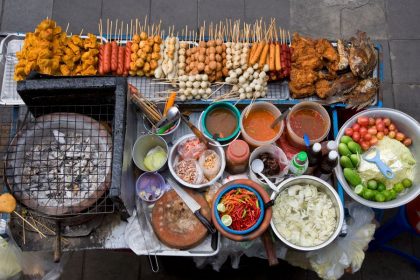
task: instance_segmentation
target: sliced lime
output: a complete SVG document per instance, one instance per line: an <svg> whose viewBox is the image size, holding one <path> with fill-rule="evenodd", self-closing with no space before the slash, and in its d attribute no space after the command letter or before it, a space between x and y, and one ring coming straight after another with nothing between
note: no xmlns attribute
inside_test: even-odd
<svg viewBox="0 0 420 280"><path fill-rule="evenodd" d="M412 185L412 181L410 179L406 178L404 179L403 179L402 183L405 188L410 188Z"/></svg>
<svg viewBox="0 0 420 280"><path fill-rule="evenodd" d="M222 223L226 226L230 226L232 223L232 219L230 215L223 215L221 218Z"/></svg>
<svg viewBox="0 0 420 280"><path fill-rule="evenodd" d="M356 186L354 190L356 194L360 195L362 194L364 189L363 185L360 184Z"/></svg>
<svg viewBox="0 0 420 280"><path fill-rule="evenodd" d="M220 212L222 212L222 213L226 211L226 208L224 204L223 203L219 203L217 206L217 210Z"/></svg>

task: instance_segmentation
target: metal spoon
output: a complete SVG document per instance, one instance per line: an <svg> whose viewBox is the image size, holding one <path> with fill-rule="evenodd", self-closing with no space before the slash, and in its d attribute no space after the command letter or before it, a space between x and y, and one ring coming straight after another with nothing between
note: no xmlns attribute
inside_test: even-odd
<svg viewBox="0 0 420 280"><path fill-rule="evenodd" d="M273 191L278 192L278 190L274 183L265 176L262 172L264 168L264 164L262 160L258 159L254 159L251 164L252 171L257 174L261 176L263 179Z"/></svg>
<svg viewBox="0 0 420 280"><path fill-rule="evenodd" d="M174 106L169 109L167 113L155 126L155 128L158 128L163 125L162 124L166 122L170 122L180 117L180 113L178 108Z"/></svg>
<svg viewBox="0 0 420 280"><path fill-rule="evenodd" d="M288 108L287 110L274 120L270 127L271 127L273 130L275 126L279 123L287 116L291 109L292 108Z"/></svg>

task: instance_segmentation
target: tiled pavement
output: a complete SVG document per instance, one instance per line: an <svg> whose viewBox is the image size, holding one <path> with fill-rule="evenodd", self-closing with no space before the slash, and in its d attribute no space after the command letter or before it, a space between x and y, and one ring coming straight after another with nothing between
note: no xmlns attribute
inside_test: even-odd
<svg viewBox="0 0 420 280"><path fill-rule="evenodd" d="M78 33L82 30L97 33L97 23L100 18L120 19L126 22L133 17L143 19L146 14L151 22L163 21L165 26L175 25L179 31L188 23L189 29L195 28L203 22L218 21L225 18L240 19L252 22L261 17L268 19L274 16L283 27L309 35L331 38L349 37L358 29L364 30L383 47L384 79L381 89L385 106L400 109L420 121L420 3L416 0L284 0L121 0L0 0L1 8L0 31L30 32L43 17L51 17L64 27L70 22L69 32ZM202 270L196 269L191 259L185 258L161 258L161 272L157 274L150 272L147 257L137 257L128 252L113 252L89 251L73 253L64 270L63 279L194 279L200 278L261 279L275 278L292 279L316 279L315 274L281 263L278 267L268 268L264 261L253 259L243 259L240 270L232 270L227 266L222 269L222 273L215 273L208 267ZM420 279L413 266L392 254L381 252L369 252L360 272L343 278L362 279ZM392 242L396 246L420 257L420 239L403 235ZM392 211L386 211L386 216L392 216Z"/></svg>

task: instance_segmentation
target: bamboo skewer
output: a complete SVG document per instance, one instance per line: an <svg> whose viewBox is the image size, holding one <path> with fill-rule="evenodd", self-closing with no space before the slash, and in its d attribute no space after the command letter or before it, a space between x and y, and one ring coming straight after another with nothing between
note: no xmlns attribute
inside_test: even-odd
<svg viewBox="0 0 420 280"><path fill-rule="evenodd" d="M17 212L15 211L12 212L18 216L18 217L22 219L22 221L27 223L30 227L38 233L44 238L46 238L46 235L43 233L37 228L22 216Z"/></svg>

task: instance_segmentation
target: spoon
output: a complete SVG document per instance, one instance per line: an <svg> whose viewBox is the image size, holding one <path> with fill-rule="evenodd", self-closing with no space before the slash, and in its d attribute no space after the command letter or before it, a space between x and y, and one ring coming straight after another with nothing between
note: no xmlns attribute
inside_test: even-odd
<svg viewBox="0 0 420 280"><path fill-rule="evenodd" d="M391 179L395 177L395 173L380 159L380 152L376 147L372 147L366 152L362 155L362 157L365 161L376 164L376 165L380 171L386 178ZM373 157L368 156L368 154L372 154L370 153L375 153Z"/></svg>
<svg viewBox="0 0 420 280"><path fill-rule="evenodd" d="M176 107L171 107L168 111L166 115L155 125L155 128L159 128L162 124L168 121L169 122L170 122L178 118L179 118L180 113L178 108Z"/></svg>
<svg viewBox="0 0 420 280"><path fill-rule="evenodd" d="M278 192L278 190L274 183L265 176L262 172L264 168L264 164L262 160L258 159L254 159L251 164L252 171L257 174L261 176L268 185L273 191Z"/></svg>
<svg viewBox="0 0 420 280"><path fill-rule="evenodd" d="M270 126L273 130L275 126L279 123L287 116L291 109L292 108L288 108L287 110L274 120L272 124Z"/></svg>

